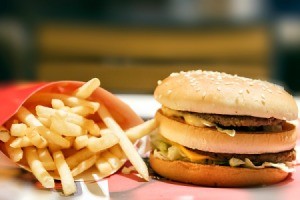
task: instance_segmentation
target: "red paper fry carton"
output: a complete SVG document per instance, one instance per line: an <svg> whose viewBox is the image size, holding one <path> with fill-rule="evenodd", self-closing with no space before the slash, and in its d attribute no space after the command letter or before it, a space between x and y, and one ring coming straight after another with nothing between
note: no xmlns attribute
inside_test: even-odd
<svg viewBox="0 0 300 200"><path fill-rule="evenodd" d="M72 81L61 81L57 82L52 82L30 83L10 85L0 88L0 108L1 112L0 119L0 125L9 131L13 123L23 123L16 116L20 108L25 108L38 119L35 108L39 105L51 108L52 99L55 99L56 97L65 96L76 99L77 97L72 96L77 89L84 84L84 82ZM83 100L84 101L96 102L98 104L105 106L115 120L123 130L125 130L134 126L141 124L143 121L130 107L111 93L100 87L97 87L88 98ZM82 174L80 171L84 164L70 167L73 174L80 174L75 176L75 180L92 180L105 177L117 171L127 160L125 156L120 154L118 166L103 173L99 173L99 168L92 166ZM72 138L62 134L56 137L62 137L70 142L70 148L64 148L60 149L63 153L66 159L82 150L83 157L87 155L84 152L90 153L86 146L80 147L71 146L76 137ZM92 121L102 129L104 125L97 113L97 112L82 117L87 119L88 122ZM24 151L24 156L16 163L27 170L31 170L26 160ZM58 173L56 169L47 170L49 174L55 178L59 179ZM5 155L9 156L4 143L0 141L1 148ZM94 155L93 159L89 160L90 164L95 162L99 157L99 153ZM111 156L114 152L107 149L105 156ZM71 107L66 104L64 108L71 109ZM20 148L22 149L26 148L26 144L23 143L24 147ZM49 146L44 146L49 149L50 154L51 152ZM12 136L10 140L17 138ZM81 130L79 125L74 124ZM37 146L37 152L40 150ZM62 98L61 102L65 103ZM95 136L87 136L90 137L97 137ZM46 128L48 127L44 124Z"/></svg>

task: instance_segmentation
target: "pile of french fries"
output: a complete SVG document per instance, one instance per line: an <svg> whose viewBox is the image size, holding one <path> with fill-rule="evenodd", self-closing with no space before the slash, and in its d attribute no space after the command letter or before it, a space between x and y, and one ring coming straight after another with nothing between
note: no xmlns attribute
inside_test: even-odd
<svg viewBox="0 0 300 200"><path fill-rule="evenodd" d="M92 167L96 167L101 175L104 177L111 174L119 169L124 163L127 157L140 175L146 180L149 180L148 169L133 144L138 139L148 134L156 128L156 123L153 119L127 130L123 130L114 119L106 107L95 100L91 100L90 97L94 90L100 86L100 79L94 78L84 84L75 90L72 94L50 93L39 92L30 98L29 107L22 106L14 116L0 128L0 139L4 144L7 155L15 162L22 166L26 166L34 175L41 184L46 188L54 188L54 180L57 176L61 181L64 195L70 195L76 192L76 188L74 178ZM51 106L42 103L50 100ZM99 120L95 121L95 115L97 115Z"/></svg>

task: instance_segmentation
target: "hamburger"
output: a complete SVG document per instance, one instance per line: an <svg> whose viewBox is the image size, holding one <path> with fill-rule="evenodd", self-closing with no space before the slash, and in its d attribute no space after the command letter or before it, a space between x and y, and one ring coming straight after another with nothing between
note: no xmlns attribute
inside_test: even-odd
<svg viewBox="0 0 300 200"><path fill-rule="evenodd" d="M155 99L163 105L156 113L155 117L158 123L159 129L158 134L151 135L151 142L154 150L151 152L149 160L153 170L162 176L172 180L199 185L218 187L243 187L274 184L284 180L293 169L293 165L296 158L295 148L297 136L295 126L289 121L297 119L298 111L297 105L293 97L280 86L264 81L251 79L223 73L197 70L177 73L173 73L163 81L159 81L154 93Z"/></svg>

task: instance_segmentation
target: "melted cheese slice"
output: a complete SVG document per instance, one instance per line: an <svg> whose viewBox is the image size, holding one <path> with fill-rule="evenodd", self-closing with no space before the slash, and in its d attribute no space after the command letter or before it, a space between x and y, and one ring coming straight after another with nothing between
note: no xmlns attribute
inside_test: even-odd
<svg viewBox="0 0 300 200"><path fill-rule="evenodd" d="M178 146L181 151L193 162L197 162L202 161L206 159L215 160L214 158L204 155L199 154L195 152L189 150L183 146L180 145Z"/></svg>
<svg viewBox="0 0 300 200"><path fill-rule="evenodd" d="M174 146L175 146L180 149L181 152L189 159L193 162L198 162L202 161L206 159L212 160L216 160L215 159L209 156L200 154L190 150L183 146L177 143L171 142L170 140L170 143Z"/></svg>
<svg viewBox="0 0 300 200"><path fill-rule="evenodd" d="M197 116L193 115L189 113L186 113L181 111L173 110L163 106L162 109L161 107L163 113L167 116L172 117L182 117L187 124L200 127L211 127L216 125L212 123Z"/></svg>

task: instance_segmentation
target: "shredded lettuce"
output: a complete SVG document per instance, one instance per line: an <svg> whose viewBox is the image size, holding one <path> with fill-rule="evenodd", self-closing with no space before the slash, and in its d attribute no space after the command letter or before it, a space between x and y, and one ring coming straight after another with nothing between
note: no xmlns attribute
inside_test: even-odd
<svg viewBox="0 0 300 200"><path fill-rule="evenodd" d="M168 152L167 156L169 160L177 160L181 158L182 158L181 152L176 146L172 146L168 148Z"/></svg>
<svg viewBox="0 0 300 200"><path fill-rule="evenodd" d="M153 153L154 157L164 160L168 160L166 152L158 151L160 150L155 149Z"/></svg>
<svg viewBox="0 0 300 200"><path fill-rule="evenodd" d="M159 134L153 134L155 135L150 135L152 143L153 148L155 149L154 152L154 156L164 160L177 160L182 159L182 154L180 150L177 147L170 144L167 139L166 139Z"/></svg>
<svg viewBox="0 0 300 200"><path fill-rule="evenodd" d="M245 164L245 162L239 159L235 158L231 158L229 161L229 165L233 167L237 167L241 165Z"/></svg>
<svg viewBox="0 0 300 200"><path fill-rule="evenodd" d="M154 150L154 157L156 157L163 160L173 161L176 160L183 160L183 157L180 151L177 147L173 146L169 147L167 151L160 151L157 149Z"/></svg>
<svg viewBox="0 0 300 200"><path fill-rule="evenodd" d="M253 169L261 169L269 167L272 167L280 169L286 172L293 172L295 169L288 163L277 163L265 162L262 164L258 166L254 165L252 161L246 157L244 161L240 159L236 158L231 158L229 161L229 165L233 167L245 167Z"/></svg>

